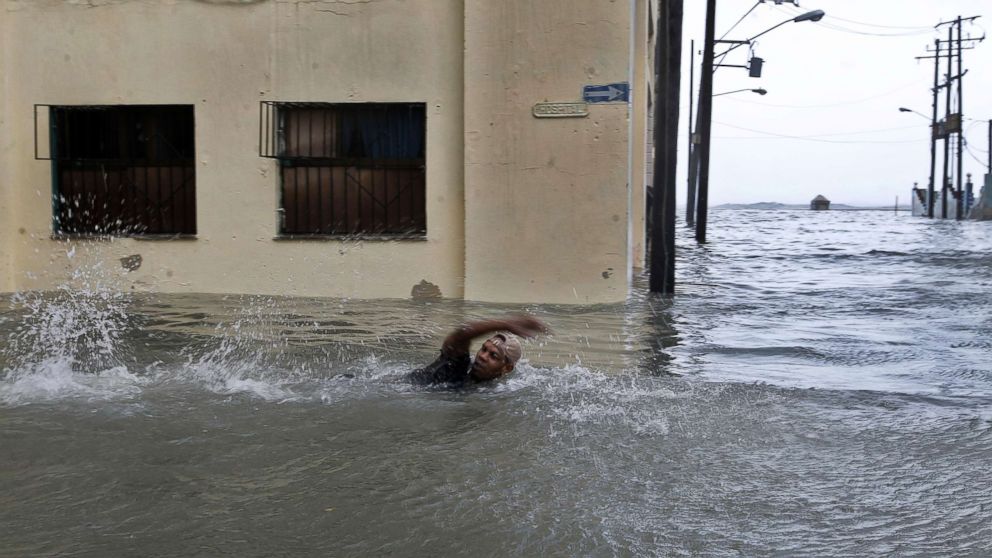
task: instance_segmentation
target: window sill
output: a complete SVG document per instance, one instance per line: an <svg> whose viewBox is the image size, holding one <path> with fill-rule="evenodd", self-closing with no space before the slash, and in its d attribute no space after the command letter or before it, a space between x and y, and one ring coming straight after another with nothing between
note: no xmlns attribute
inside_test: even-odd
<svg viewBox="0 0 992 558"><path fill-rule="evenodd" d="M150 241L197 240L196 234L163 234L141 235L115 235L103 234L73 233L54 233L49 237L53 240L102 241L109 241L120 238L126 238L141 241Z"/></svg>
<svg viewBox="0 0 992 558"><path fill-rule="evenodd" d="M362 234L348 235L320 234L283 234L273 237L273 241L315 241L362 242L366 241L375 242L402 241L427 241L427 234L382 235L376 235L372 234L366 235Z"/></svg>

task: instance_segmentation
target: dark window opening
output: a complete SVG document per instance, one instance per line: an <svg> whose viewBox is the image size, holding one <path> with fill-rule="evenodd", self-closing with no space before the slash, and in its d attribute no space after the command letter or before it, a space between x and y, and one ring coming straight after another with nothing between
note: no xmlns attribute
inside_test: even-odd
<svg viewBox="0 0 992 558"><path fill-rule="evenodd" d="M54 228L57 233L132 236L166 234L196 234L194 140L194 106L161 106L55 106L50 108L51 143L54 179Z"/></svg>
<svg viewBox="0 0 992 558"><path fill-rule="evenodd" d="M424 103L382 103L352 104L263 102L260 135L260 155L278 158L280 166L280 235L422 235L426 233L425 191L425 147L426 109Z"/></svg>

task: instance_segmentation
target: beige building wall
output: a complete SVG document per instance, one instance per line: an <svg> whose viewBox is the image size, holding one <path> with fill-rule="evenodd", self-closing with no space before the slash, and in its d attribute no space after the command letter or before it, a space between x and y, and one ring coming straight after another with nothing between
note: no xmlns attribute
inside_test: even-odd
<svg viewBox="0 0 992 558"><path fill-rule="evenodd" d="M9 35L5 33L7 16L6 10L0 10L0 69L0 293L12 291L14 287L13 280L13 253L12 238L15 231L10 197L12 186L9 175L10 165L10 159L9 155L14 143L7 126L7 116L9 108L9 100L5 92L9 90L7 84L6 55L9 51Z"/></svg>
<svg viewBox="0 0 992 558"><path fill-rule="evenodd" d="M649 24L649 17L653 17L657 12L653 0L635 0L635 16L633 22L632 69L631 92L632 99L631 108L631 216L630 221L631 233L631 264L634 269L643 269L645 264L645 236L646 168L648 153L647 123L648 115L648 83L653 70L647 65L649 58L649 51L653 50L653 36L649 36L649 25L653 30L653 24Z"/></svg>
<svg viewBox="0 0 992 558"><path fill-rule="evenodd" d="M535 118L531 113L534 103L581 100L582 85L628 81L631 3L594 0L505 0L498 2L467 2L465 17L465 129L466 297L471 299L581 303L624 300L627 292L628 224L628 106L624 104L590 104L588 118Z"/></svg>
<svg viewBox="0 0 992 558"><path fill-rule="evenodd" d="M4 113L6 129L18 140L4 154L3 168L10 166L15 219L4 227L4 249L13 244L15 274L13 289L49 289L69 281L83 266L138 290L409 298L412 286L422 280L437 284L445 297L461 297L463 268L462 143L462 10L460 0L387 1L366 3L282 2L179 2L155 0L71 2L58 0L6 1L3 24L4 48ZM409 101L427 102L427 239L421 242L276 240L277 177L275 161L258 157L259 100L344 102ZM64 104L191 104L195 106L197 177L197 239L155 241L133 239L53 241L50 162L33 160L33 103ZM139 253L144 261L137 271L125 273L117 259ZM26 233L10 237L21 226Z"/></svg>
<svg viewBox="0 0 992 558"><path fill-rule="evenodd" d="M88 0L0 0L2 98L0 123L0 291L53 288L74 282L109 281L135 291L238 293L405 299L422 279L438 286L444 297L513 302L586 303L620 301L627 296L629 266L643 261L643 206L645 87L644 67L647 0L381 0L367 3L312 0ZM277 237L278 169L276 161L258 157L259 101L424 102L427 107L427 234L425 240L286 240ZM34 160L34 105L190 104L195 109L197 238L176 240L52 238L51 162ZM583 85L631 81L634 104L593 104L586 118L536 119L531 111L537 101L579 101ZM128 272L119 259L141 254L141 268Z"/></svg>

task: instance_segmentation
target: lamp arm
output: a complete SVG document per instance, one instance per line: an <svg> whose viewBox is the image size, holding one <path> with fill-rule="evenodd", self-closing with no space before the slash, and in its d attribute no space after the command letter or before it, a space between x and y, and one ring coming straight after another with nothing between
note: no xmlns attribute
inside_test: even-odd
<svg viewBox="0 0 992 558"><path fill-rule="evenodd" d="M748 39L732 46L725 51L721 53L714 56L714 58L718 58L724 56L735 49L745 44L749 44L759 37L770 32L771 31L787 23L793 22L793 19L788 19Z"/></svg>

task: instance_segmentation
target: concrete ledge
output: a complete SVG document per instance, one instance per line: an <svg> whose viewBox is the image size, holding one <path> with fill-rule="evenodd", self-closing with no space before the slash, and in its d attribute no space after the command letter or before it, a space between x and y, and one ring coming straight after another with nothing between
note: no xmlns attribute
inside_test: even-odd
<svg viewBox="0 0 992 558"><path fill-rule="evenodd" d="M51 240L65 241L69 240L78 241L110 241L117 238L124 238L142 241L162 241L181 240L187 241L199 239L196 235L183 234L173 235L164 234L148 235L114 235L92 234L78 234L54 233L50 235Z"/></svg>
<svg viewBox="0 0 992 558"><path fill-rule="evenodd" d="M278 235L272 238L276 241L328 241L348 242L369 241L375 242L394 241L412 241L416 242L429 240L426 235L315 235Z"/></svg>

